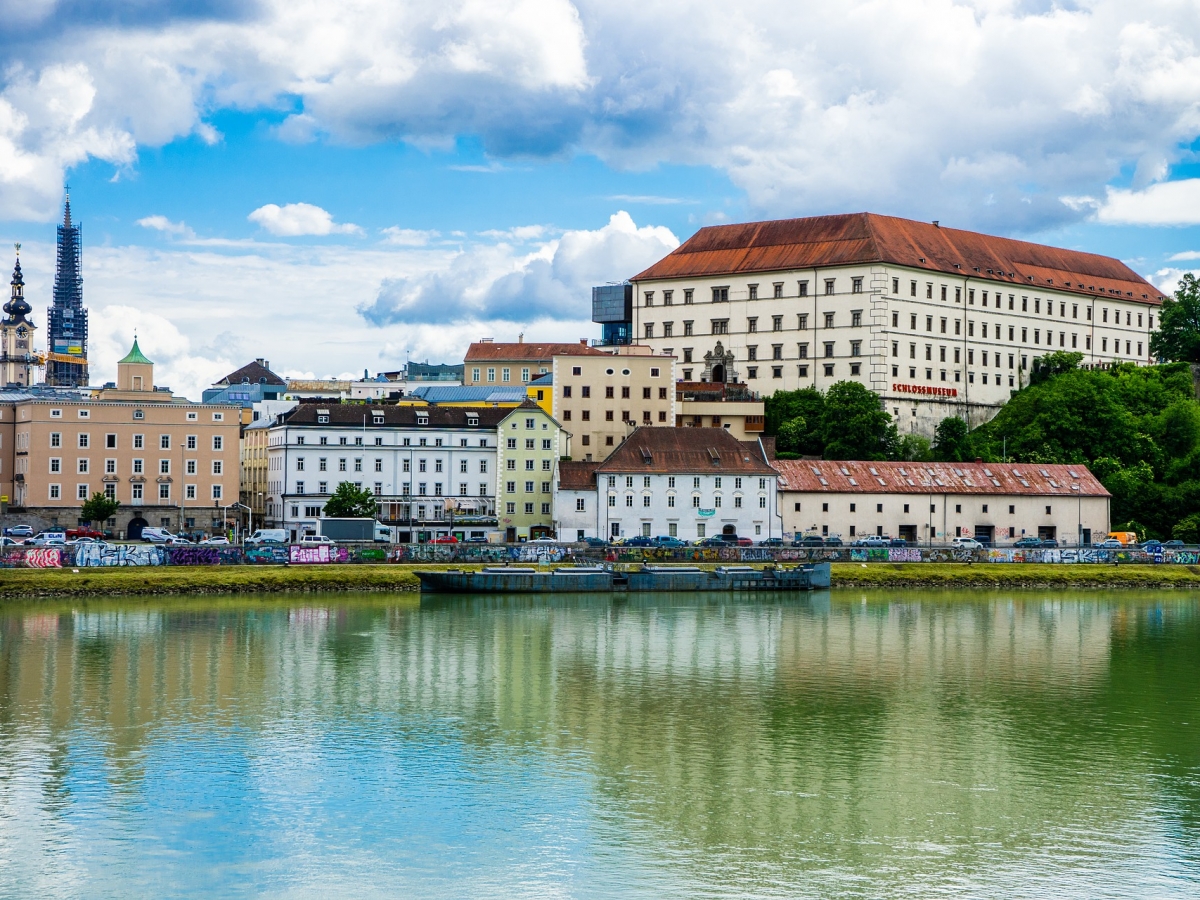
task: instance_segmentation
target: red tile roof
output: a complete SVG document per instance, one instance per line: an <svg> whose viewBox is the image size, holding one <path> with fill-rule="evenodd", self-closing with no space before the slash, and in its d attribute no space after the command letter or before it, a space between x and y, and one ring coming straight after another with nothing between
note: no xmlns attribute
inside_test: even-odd
<svg viewBox="0 0 1200 900"><path fill-rule="evenodd" d="M582 461L560 461L559 466L559 489L564 490L596 490L596 483L595 474L600 462Z"/></svg>
<svg viewBox="0 0 1200 900"><path fill-rule="evenodd" d="M600 351L580 343L511 343L477 342L470 345L465 357L465 362L505 361L510 360L548 361L556 355L563 356L606 355Z"/></svg>
<svg viewBox="0 0 1200 900"><path fill-rule="evenodd" d="M1095 297L1120 298L1159 305L1164 295L1123 263L1114 258L869 213L855 213L702 228L673 252L630 280L637 282L654 280L879 263L888 263L961 277L969 277L1033 289L1065 291Z"/></svg>
<svg viewBox="0 0 1200 900"><path fill-rule="evenodd" d="M639 472L645 474L695 474L776 475L775 470L765 463L757 449L750 450L723 428L638 427L596 470L602 474Z"/></svg>
<svg viewBox="0 0 1200 900"><path fill-rule="evenodd" d="M816 493L865 493L1030 495L1107 497L1109 493L1085 466L1008 463L936 463L800 460L775 460L771 463L780 475L780 489L789 492Z"/></svg>

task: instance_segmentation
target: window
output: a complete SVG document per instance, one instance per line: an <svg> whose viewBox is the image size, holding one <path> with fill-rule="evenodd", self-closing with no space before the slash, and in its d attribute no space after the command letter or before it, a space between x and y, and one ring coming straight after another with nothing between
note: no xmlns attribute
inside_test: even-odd
<svg viewBox="0 0 1200 900"><path fill-rule="evenodd" d="M684 336L693 336L693 321L686 320L683 322L684 328ZM691 350L687 349L685 352L685 362L691 362Z"/></svg>
<svg viewBox="0 0 1200 900"><path fill-rule="evenodd" d="M684 305L690 305L693 303L694 291L693 289L684 289Z"/></svg>
<svg viewBox="0 0 1200 900"><path fill-rule="evenodd" d="M223 474L223 462L219 460L213 460L212 463L212 474L219 475Z"/></svg>
<svg viewBox="0 0 1200 900"><path fill-rule="evenodd" d="M783 298L783 283L782 282L778 283L773 283L773 298Z"/></svg>
<svg viewBox="0 0 1200 900"><path fill-rule="evenodd" d="M211 488L211 496L213 500L218 500L222 499L222 485L218 484L214 484ZM302 487L302 483L298 483L298 489L297 493L303 493Z"/></svg>
<svg viewBox="0 0 1200 900"><path fill-rule="evenodd" d="M88 485L84 484L79 484L77 487L77 500L86 501L89 497Z"/></svg>
<svg viewBox="0 0 1200 900"><path fill-rule="evenodd" d="M78 448L89 448L89 435L85 433L78 434Z"/></svg>
<svg viewBox="0 0 1200 900"><path fill-rule="evenodd" d="M782 319L783 321L783 315L777 315L772 317L772 330L777 332L783 330Z"/></svg>
<svg viewBox="0 0 1200 900"><path fill-rule="evenodd" d="M861 340L855 340L850 342L851 350L851 356L856 357L861 356Z"/></svg>
<svg viewBox="0 0 1200 900"><path fill-rule="evenodd" d="M712 287L712 302L716 303L721 302L728 302L728 293L729 289L726 285L725 287Z"/></svg>
<svg viewBox="0 0 1200 900"><path fill-rule="evenodd" d="M808 359L808 348L809 346L807 342L803 343L798 343L798 358L803 359Z"/></svg>
<svg viewBox="0 0 1200 900"><path fill-rule="evenodd" d="M749 284L748 287L748 300L758 300L758 284Z"/></svg>
<svg viewBox="0 0 1200 900"><path fill-rule="evenodd" d="M115 474L117 470L117 459L105 459L105 474Z"/></svg>
<svg viewBox="0 0 1200 900"><path fill-rule="evenodd" d="M862 323L862 310L853 310L851 313L852 322L851 323L852 327L861 327Z"/></svg>
<svg viewBox="0 0 1200 900"><path fill-rule="evenodd" d="M832 358L834 355L834 342L824 342L824 356L827 358Z"/></svg>
<svg viewBox="0 0 1200 900"><path fill-rule="evenodd" d="M165 475L170 474L170 459L160 459L160 470L159 474Z"/></svg>
<svg viewBox="0 0 1200 900"><path fill-rule="evenodd" d="M644 323L645 333L645 339L654 339L654 323Z"/></svg>
<svg viewBox="0 0 1200 900"><path fill-rule="evenodd" d="M49 461L49 469L50 473L57 473L61 472L61 458L51 458Z"/></svg>
<svg viewBox="0 0 1200 900"><path fill-rule="evenodd" d="M834 313L830 312L824 313L824 328L834 328Z"/></svg>
<svg viewBox="0 0 1200 900"><path fill-rule="evenodd" d="M798 314L798 330L807 330L808 314Z"/></svg>
<svg viewBox="0 0 1200 900"><path fill-rule="evenodd" d="M715 319L711 321L712 334L717 335L721 335L728 334L728 319Z"/></svg>
<svg viewBox="0 0 1200 900"><path fill-rule="evenodd" d="M86 458L81 458L77 460L77 472L81 474L87 474L89 471L89 460Z"/></svg>
<svg viewBox="0 0 1200 900"><path fill-rule="evenodd" d="M824 279L824 293L827 295L833 295L835 292L835 279Z"/></svg>

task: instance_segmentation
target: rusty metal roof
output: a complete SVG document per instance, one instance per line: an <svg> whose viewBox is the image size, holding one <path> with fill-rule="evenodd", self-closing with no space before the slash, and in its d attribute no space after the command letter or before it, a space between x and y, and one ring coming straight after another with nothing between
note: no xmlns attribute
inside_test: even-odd
<svg viewBox="0 0 1200 900"><path fill-rule="evenodd" d="M559 466L559 490L585 490L596 491L595 473L600 464L599 462L586 461L560 461Z"/></svg>
<svg viewBox="0 0 1200 900"><path fill-rule="evenodd" d="M1117 298L1158 305L1165 295L1123 263L1114 258L869 213L858 213L706 227L665 257L630 280L636 282L693 277L717 277L730 274L763 273L864 264L891 264L1033 289L1062 291L1096 297Z"/></svg>
<svg viewBox="0 0 1200 900"><path fill-rule="evenodd" d="M1011 463L931 463L812 460L774 460L771 465L780 473L780 490L806 493L917 494L968 494L1108 497L1109 493L1085 466Z"/></svg>
<svg viewBox="0 0 1200 900"><path fill-rule="evenodd" d="M608 355L583 343L511 343L477 342L470 345L465 357L465 362L514 361L543 361L548 362L555 356L597 356Z"/></svg>
<svg viewBox="0 0 1200 900"><path fill-rule="evenodd" d="M758 450L745 445L723 428L658 427L644 426L637 428L596 470L601 473L685 474L742 475L774 476L777 472L764 462Z"/></svg>

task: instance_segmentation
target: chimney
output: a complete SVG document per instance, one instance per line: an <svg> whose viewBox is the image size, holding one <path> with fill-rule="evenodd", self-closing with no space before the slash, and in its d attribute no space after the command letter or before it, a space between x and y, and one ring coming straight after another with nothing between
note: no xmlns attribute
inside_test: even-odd
<svg viewBox="0 0 1200 900"><path fill-rule="evenodd" d="M939 222L939 220L933 220L932 223L934 227L940 227Z"/></svg>
<svg viewBox="0 0 1200 900"><path fill-rule="evenodd" d="M523 343L523 333L518 334L518 342L519 344Z"/></svg>
<svg viewBox="0 0 1200 900"><path fill-rule="evenodd" d="M580 345L587 347L587 339L580 339L579 341Z"/></svg>

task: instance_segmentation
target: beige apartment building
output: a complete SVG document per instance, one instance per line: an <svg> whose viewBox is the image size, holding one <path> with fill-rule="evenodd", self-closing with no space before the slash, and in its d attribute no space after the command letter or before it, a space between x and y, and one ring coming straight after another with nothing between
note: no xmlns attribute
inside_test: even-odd
<svg viewBox="0 0 1200 900"><path fill-rule="evenodd" d="M268 479L268 463L269 429L274 423L274 419L264 418L246 425L243 429L240 449L241 457L240 487L241 503L250 510L253 528L261 526L265 520L266 499L269 494Z"/></svg>
<svg viewBox="0 0 1200 900"><path fill-rule="evenodd" d="M554 487L558 479L559 457L570 455L570 436L557 421L531 399L510 412L498 425L498 522L507 543L554 535Z"/></svg>
<svg viewBox="0 0 1200 900"><path fill-rule="evenodd" d="M674 426L676 418L675 358L655 353L648 346L624 345L609 348L597 356L553 356L551 368L552 414L572 435L572 455L586 461L604 461L638 426Z"/></svg>
<svg viewBox="0 0 1200 900"><path fill-rule="evenodd" d="M97 390L72 392L38 387L0 394L0 493L8 497L8 518L42 525L75 526L83 502L99 491L122 503L104 530L116 537L137 537L145 526L207 532L223 530L228 508L239 501L239 407L193 403L153 384L153 363L142 354L136 340L129 354L118 363L118 383Z"/></svg>

